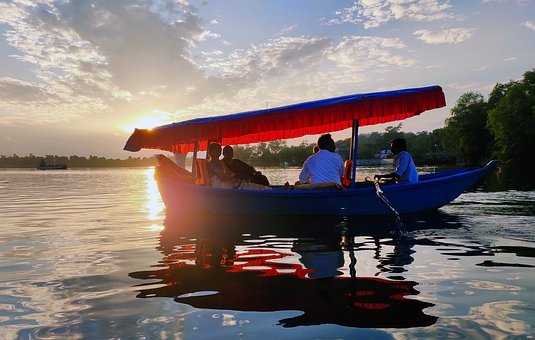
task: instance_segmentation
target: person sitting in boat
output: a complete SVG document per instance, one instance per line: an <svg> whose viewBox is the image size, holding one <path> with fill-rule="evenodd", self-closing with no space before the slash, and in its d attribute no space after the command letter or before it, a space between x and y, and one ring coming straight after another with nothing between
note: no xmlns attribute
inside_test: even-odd
<svg viewBox="0 0 535 340"><path fill-rule="evenodd" d="M378 180L385 179L389 182L398 183L418 183L418 174L412 155L407 150L407 144L405 139L401 138L396 138L391 143L391 150L394 155L394 172L383 175L375 175L374 178Z"/></svg>
<svg viewBox="0 0 535 340"><path fill-rule="evenodd" d="M235 176L226 166L224 162L219 159L221 155L222 151L221 145L218 143L210 143L207 150L208 158L207 167L208 177L210 178L210 182L213 187L224 188L234 188L239 184L239 180Z"/></svg>
<svg viewBox="0 0 535 340"><path fill-rule="evenodd" d="M312 184L333 183L331 184L341 185L341 178L343 175L343 161L341 156L335 152L336 147L335 143L330 134L325 134L320 136L317 143L319 150L305 160L302 170L299 176L299 181L296 185L303 184Z"/></svg>
<svg viewBox="0 0 535 340"><path fill-rule="evenodd" d="M239 179L233 172L229 170L223 161L218 158L221 156L222 150L220 143L210 143L208 146L207 152L209 159L207 163L207 170L210 181L212 187L230 189L244 189L263 190L272 189L268 186L265 186Z"/></svg>
<svg viewBox="0 0 535 340"><path fill-rule="evenodd" d="M233 149L229 144L223 148L223 162L230 171L239 179L265 186L269 186L269 181L265 175L258 171L253 167L242 161L234 158L234 153Z"/></svg>

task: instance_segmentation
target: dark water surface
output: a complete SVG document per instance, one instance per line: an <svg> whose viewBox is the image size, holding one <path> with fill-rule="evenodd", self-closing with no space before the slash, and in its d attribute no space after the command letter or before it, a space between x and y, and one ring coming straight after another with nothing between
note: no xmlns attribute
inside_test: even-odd
<svg viewBox="0 0 535 340"><path fill-rule="evenodd" d="M435 214L404 220L408 232L404 237L393 239L385 229L390 222L323 219L282 219L243 221L220 220L203 222L189 218L172 221L165 219L165 212L150 169L112 169L108 170L74 170L51 172L0 170L0 338L165 338L307 338L420 338L441 337L466 338L533 338L535 323L535 192L474 192L465 194ZM296 177L296 170L265 170L271 179L280 183ZM373 173L375 169L360 169L361 176Z"/></svg>

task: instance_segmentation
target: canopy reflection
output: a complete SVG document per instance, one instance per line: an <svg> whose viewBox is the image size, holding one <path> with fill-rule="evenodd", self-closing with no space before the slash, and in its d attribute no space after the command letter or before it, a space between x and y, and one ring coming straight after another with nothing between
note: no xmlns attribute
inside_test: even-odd
<svg viewBox="0 0 535 340"><path fill-rule="evenodd" d="M133 278L150 281L136 286L139 298L168 297L196 308L264 312L298 310L303 312L300 316L279 320L280 325L284 327L331 324L353 327L382 328L403 328L428 326L436 323L437 317L426 314L424 310L434 304L407 297L418 295L417 282L405 280L400 274L413 260L411 256L415 242L408 238L397 239L391 242L379 235L374 236L376 258L379 263L376 276L382 272L396 274L396 280L375 276L358 276L356 265L359 260L357 255L360 245L345 225L346 221L339 221L336 227L319 233L312 227L300 233L290 232L264 236L269 242L254 244L255 238L246 239L238 232L229 232L221 223L209 232L190 231L181 224L168 222L160 235L159 250L163 257L155 269L130 273ZM383 244L393 245L393 251L385 251ZM349 267L349 273L344 273L344 267Z"/></svg>

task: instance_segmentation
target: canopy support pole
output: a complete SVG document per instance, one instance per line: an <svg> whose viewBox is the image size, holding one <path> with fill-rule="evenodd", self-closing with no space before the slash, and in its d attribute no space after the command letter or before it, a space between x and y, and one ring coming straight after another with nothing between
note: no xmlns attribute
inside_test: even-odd
<svg viewBox="0 0 535 340"><path fill-rule="evenodd" d="M196 165L197 155L199 147L199 146L198 142L195 142L194 147L192 161L192 172L193 176L196 176Z"/></svg>
<svg viewBox="0 0 535 340"><path fill-rule="evenodd" d="M350 148L350 158L352 162L351 177L351 182L354 183L356 182L356 170L358 154L358 139L359 121L357 120L353 120L352 127L352 136Z"/></svg>

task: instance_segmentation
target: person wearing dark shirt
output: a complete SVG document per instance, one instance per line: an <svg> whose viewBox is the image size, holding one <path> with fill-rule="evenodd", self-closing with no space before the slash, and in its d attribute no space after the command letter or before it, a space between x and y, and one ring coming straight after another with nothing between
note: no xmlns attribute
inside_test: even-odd
<svg viewBox="0 0 535 340"><path fill-rule="evenodd" d="M269 186L269 181L265 175L258 171L253 167L238 159L234 159L233 149L229 144L223 148L223 162L230 171L234 173L237 178L253 183L265 186Z"/></svg>

